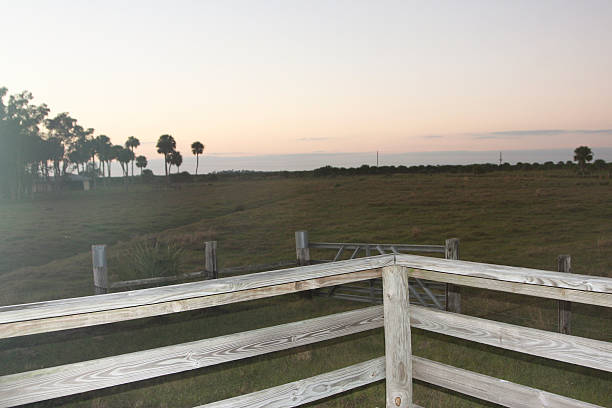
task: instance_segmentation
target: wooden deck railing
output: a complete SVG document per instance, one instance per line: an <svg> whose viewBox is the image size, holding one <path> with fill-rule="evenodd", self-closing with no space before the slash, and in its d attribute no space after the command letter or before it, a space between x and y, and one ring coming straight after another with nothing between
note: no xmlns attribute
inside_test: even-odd
<svg viewBox="0 0 612 408"><path fill-rule="evenodd" d="M591 404L414 356L410 349L410 329L417 328L505 349L605 371L612 372L612 343L502 323L409 304L408 277L416 277L459 285L476 287L610 307L612 303L612 279L606 278L409 255L382 255L377 256L206 281L95 296L0 307L0 337L4 338L90 326L209 307L382 277L384 294L383 305L308 320L154 349L14 374L0 377L0 407L9 407L62 397L256 356L383 327L385 334L385 356L321 375L226 400L208 404L201 407L294 407L385 379L387 387L386 407L412 407L412 378L508 407L596 407Z"/></svg>

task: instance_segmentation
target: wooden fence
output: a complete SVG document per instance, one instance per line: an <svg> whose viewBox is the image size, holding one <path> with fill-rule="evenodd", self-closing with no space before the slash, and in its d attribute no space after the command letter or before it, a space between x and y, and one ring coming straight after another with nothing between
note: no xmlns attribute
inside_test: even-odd
<svg viewBox="0 0 612 408"><path fill-rule="evenodd" d="M92 245L93 280L95 294L109 293L112 289L129 289L195 279L217 279L220 275L249 273L273 269L340 261L344 250L351 251L350 259L356 259L361 251L368 258L374 251L382 255L389 251L395 254L409 252L442 253L446 259L459 260L459 239L455 238L447 239L443 245L387 244L310 242L308 231L295 231L296 260L285 260L272 263L238 266L219 269L217 258L217 241L205 241L204 246L204 270L173 276L156 277L114 282L110 282L107 264L106 245ZM415 278L410 279L411 302L417 304L457 313L461 313L461 295L460 286L449 283L441 283ZM329 287L326 292L316 291L321 295L354 301L382 304L382 279L372 279L367 282L368 286L349 284ZM558 328L560 333L571 334L571 302L559 300L558 305ZM310 249L325 249L337 251L333 259L323 260L311 259ZM571 255L559 255L557 260L559 272L571 273Z"/></svg>
<svg viewBox="0 0 612 408"><path fill-rule="evenodd" d="M409 277L445 283L602 306L612 308L612 278L599 277L401 254L389 254L204 281L95 296L0 307L0 338L4 338L85 327L215 306L379 278L383 280L384 304L298 322L126 354L14 374L0 377L0 407L9 407L67 396L205 367L288 349L382 327L385 335L385 356L310 378L204 405L199 408L240 407L295 407L386 379L386 408L416 407L412 402L412 383L414 379L508 407L596 407L588 403L418 357L411 353L411 328L416 328L500 348L612 373L612 343L508 324L409 304Z"/></svg>

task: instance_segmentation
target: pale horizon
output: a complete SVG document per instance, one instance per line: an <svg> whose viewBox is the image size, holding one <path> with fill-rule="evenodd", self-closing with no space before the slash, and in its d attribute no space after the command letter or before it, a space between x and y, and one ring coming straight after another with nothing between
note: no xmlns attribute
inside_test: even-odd
<svg viewBox="0 0 612 408"><path fill-rule="evenodd" d="M74 1L17 3L0 0L5 35L20 32L4 50L0 73L0 86L8 86L10 95L27 89L35 95L35 103L48 103L52 116L67 111L82 124L110 137L114 144L123 144L129 135L141 140L137 153L156 160L155 143L160 134L173 134L185 159L191 156L190 144L197 139L206 145L204 156L253 156L327 153L487 151L570 149L586 144L594 149L612 147L612 55L605 50L612 49L612 3L606 1L556 2L341 2L247 1L209 2L109 2L94 5Z"/></svg>

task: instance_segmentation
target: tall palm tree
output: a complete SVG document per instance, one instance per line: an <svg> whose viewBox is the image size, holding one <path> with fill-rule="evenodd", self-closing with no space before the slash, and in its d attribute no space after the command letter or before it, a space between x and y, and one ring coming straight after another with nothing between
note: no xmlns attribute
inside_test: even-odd
<svg viewBox="0 0 612 408"><path fill-rule="evenodd" d="M142 155L141 155L137 157L136 158L136 165L139 169L140 167L140 173L142 177L143 168L147 167L148 163L146 157Z"/></svg>
<svg viewBox="0 0 612 408"><path fill-rule="evenodd" d="M125 143L125 147L130 149L132 152L133 157L134 155L134 149L140 145L140 140L133 136L130 136ZM132 172L132 176L134 176L134 160L133 158L131 165Z"/></svg>
<svg viewBox="0 0 612 408"><path fill-rule="evenodd" d="M168 172L169 154L174 151L176 147L176 143L174 139L171 135L165 134L160 136L156 145L157 149L157 152L164 155L165 169L165 175L168 176Z"/></svg>
<svg viewBox="0 0 612 408"><path fill-rule="evenodd" d="M593 158L593 152L589 147L585 146L580 146L574 150L574 161L578 162L582 174L584 175L584 170L587 162L590 162Z"/></svg>
<svg viewBox="0 0 612 408"><path fill-rule="evenodd" d="M201 142L197 141L196 141L191 144L192 153L197 156L196 157L196 169L195 173L197 176L198 172L199 160L199 155L203 153L205 147Z"/></svg>

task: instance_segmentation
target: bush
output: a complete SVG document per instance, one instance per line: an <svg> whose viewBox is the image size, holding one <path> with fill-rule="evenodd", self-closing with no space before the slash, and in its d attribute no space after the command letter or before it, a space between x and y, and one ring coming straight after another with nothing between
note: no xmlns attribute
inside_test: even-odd
<svg viewBox="0 0 612 408"><path fill-rule="evenodd" d="M143 180L148 181L149 181L153 180L154 176L153 171L149 169L144 169L142 172L142 176Z"/></svg>
<svg viewBox="0 0 612 408"><path fill-rule="evenodd" d="M175 245L168 243L164 244L156 241L138 245L132 255L133 272L140 278L143 278L178 275L180 272L181 262L181 258L183 250Z"/></svg>
<svg viewBox="0 0 612 408"><path fill-rule="evenodd" d="M186 171L185 171L178 173L170 174L170 181L179 183L192 181L192 177L190 173Z"/></svg>

